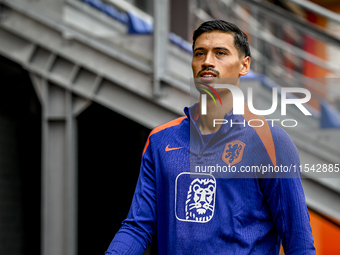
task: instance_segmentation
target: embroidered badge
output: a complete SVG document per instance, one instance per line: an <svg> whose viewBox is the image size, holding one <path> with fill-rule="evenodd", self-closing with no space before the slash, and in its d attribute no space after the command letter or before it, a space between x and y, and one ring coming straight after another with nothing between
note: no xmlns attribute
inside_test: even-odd
<svg viewBox="0 0 340 255"><path fill-rule="evenodd" d="M175 214L177 219L181 221L204 223L209 222L212 218L214 214L215 205L216 189L216 180L213 175L207 174L196 174L188 172L182 172L177 176L175 184Z"/></svg>
<svg viewBox="0 0 340 255"><path fill-rule="evenodd" d="M243 154L245 145L244 143L238 140L237 140L227 143L225 147L222 155L222 159L227 165L231 166L236 164L240 162L242 159Z"/></svg>

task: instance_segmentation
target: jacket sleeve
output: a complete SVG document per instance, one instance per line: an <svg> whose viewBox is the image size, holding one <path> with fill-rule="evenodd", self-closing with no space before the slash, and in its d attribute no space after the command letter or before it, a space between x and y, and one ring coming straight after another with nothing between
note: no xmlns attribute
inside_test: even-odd
<svg viewBox="0 0 340 255"><path fill-rule="evenodd" d="M297 170L296 174L288 173L289 177L287 179L287 173L280 172L279 175L271 176L273 178L260 179L261 188L269 206L275 226L282 240L282 245L286 255L297 254L301 255L304 254L309 255L316 254L312 232L310 224L310 220L303 189L301 181L301 175ZM275 146L277 166L290 167L295 165L299 170L300 161L298 151L293 142L285 131L279 127L275 126L272 133Z"/></svg>
<svg viewBox="0 0 340 255"><path fill-rule="evenodd" d="M105 255L111 255L116 254L123 255L137 255L142 254L151 242L156 226L156 190L154 166L152 159L150 146L147 147L142 157L142 161L138 180L132 202L127 218L123 221L120 229L116 234L111 243Z"/></svg>

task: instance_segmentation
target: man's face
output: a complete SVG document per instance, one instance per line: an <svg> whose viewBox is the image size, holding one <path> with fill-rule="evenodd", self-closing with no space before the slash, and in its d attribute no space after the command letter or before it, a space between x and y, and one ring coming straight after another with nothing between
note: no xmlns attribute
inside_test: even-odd
<svg viewBox="0 0 340 255"><path fill-rule="evenodd" d="M199 78L203 81L208 83L212 82L216 78L237 78L248 73L250 64L250 57L241 56L235 46L234 42L234 38L231 34L220 31L214 31L201 34L196 40L194 47L192 62L193 78Z"/></svg>

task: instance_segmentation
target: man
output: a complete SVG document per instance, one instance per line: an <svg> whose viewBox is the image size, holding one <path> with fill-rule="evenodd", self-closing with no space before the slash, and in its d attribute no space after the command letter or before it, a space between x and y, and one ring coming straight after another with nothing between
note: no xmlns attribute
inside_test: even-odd
<svg viewBox="0 0 340 255"><path fill-rule="evenodd" d="M281 242L286 254L315 254L308 213L300 178L283 178L275 173L267 175L268 178L259 178L260 173L254 172L238 175L243 166L273 166L299 165L298 151L288 135L276 125L269 125L263 117L252 115L245 106L245 115L233 115L233 96L228 89L214 89L214 83L220 79L227 80L231 84L238 86L240 77L248 73L250 66L250 52L246 34L233 24L220 20L214 20L202 24L194 33L192 67L196 88L203 96L217 91L221 106L207 97L207 114L203 114L199 103L185 110L186 116L174 120L155 128L150 134L143 152L139 178L129 213L121 228L114 238L106 254L142 254L157 233L159 254L279 254ZM262 119L264 124L261 128L241 124L251 119ZM213 125L213 119L225 119L236 125Z"/></svg>

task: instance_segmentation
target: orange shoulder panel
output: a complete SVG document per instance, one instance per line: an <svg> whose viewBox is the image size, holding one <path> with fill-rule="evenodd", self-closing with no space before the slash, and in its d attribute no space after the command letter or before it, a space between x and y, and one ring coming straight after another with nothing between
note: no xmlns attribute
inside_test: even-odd
<svg viewBox="0 0 340 255"><path fill-rule="evenodd" d="M168 122L156 127L156 128L151 131L151 133L150 133L145 146L143 151L142 156L143 156L149 144L150 140L149 140L151 135L152 135L169 127L175 126L181 123L183 119L187 118L187 116L182 116L184 117L180 117L169 122Z"/></svg>
<svg viewBox="0 0 340 255"><path fill-rule="evenodd" d="M260 127L252 127L256 132L262 141L272 162L275 167L276 165L276 156L275 147L271 131L268 123L264 117L262 116L256 115L250 112L250 111L247 104L245 104L245 112L243 116L247 122L252 119L261 119L264 123L264 125Z"/></svg>

